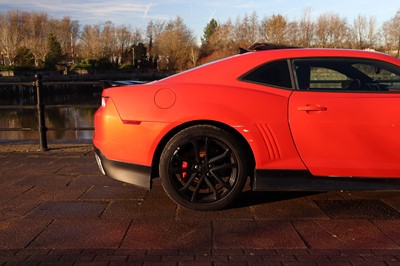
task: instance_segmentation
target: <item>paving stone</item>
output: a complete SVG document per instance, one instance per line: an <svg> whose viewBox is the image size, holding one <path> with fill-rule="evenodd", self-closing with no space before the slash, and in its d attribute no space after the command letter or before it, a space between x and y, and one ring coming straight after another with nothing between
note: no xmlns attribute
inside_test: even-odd
<svg viewBox="0 0 400 266"><path fill-rule="evenodd" d="M255 215L255 219L280 220L292 220L321 219L329 219L329 218L324 211L320 209L318 205L311 200L307 198L298 198L294 199L283 200L278 202L274 202L266 204L253 206L252 208Z"/></svg>
<svg viewBox="0 0 400 266"><path fill-rule="evenodd" d="M235 220L219 220L213 221L214 243L214 248L225 248L223 247L238 248L265 249L290 248L306 248L302 240L290 222L286 221L257 221Z"/></svg>
<svg viewBox="0 0 400 266"><path fill-rule="evenodd" d="M368 220L318 220L314 221L293 221L294 226L309 248L314 249L356 249L362 247L366 249L381 249L385 248L392 249L399 248L399 245L390 239L378 228Z"/></svg>
<svg viewBox="0 0 400 266"><path fill-rule="evenodd" d="M79 199L84 193L88 191L88 187L63 186L58 187L48 187L36 186L23 193L17 196L14 200L37 202L55 201L60 200L64 200L68 201L75 200Z"/></svg>
<svg viewBox="0 0 400 266"><path fill-rule="evenodd" d="M23 262L24 261L28 258L29 255L23 254L18 254L18 249L0 249L0 264L11 263Z"/></svg>
<svg viewBox="0 0 400 266"><path fill-rule="evenodd" d="M393 208L398 212L400 213L400 198L393 197L391 198L385 198L381 199L383 202L392 208ZM400 192L398 191L395 192L398 194L400 194Z"/></svg>
<svg viewBox="0 0 400 266"><path fill-rule="evenodd" d="M158 220L163 219L174 219L176 216L176 212L177 206L170 200L166 198L164 199L157 199L149 200L146 196L146 200L142 199L136 200L112 200L109 207L107 209L102 215L102 219L113 219L113 217L119 217L122 219L154 219Z"/></svg>
<svg viewBox="0 0 400 266"><path fill-rule="evenodd" d="M30 242L36 238L50 223L50 220L43 220L21 219L18 219L10 221L0 221L0 249L11 249L24 248L28 246Z"/></svg>
<svg viewBox="0 0 400 266"><path fill-rule="evenodd" d="M29 248L51 248L58 249L65 248L69 249L74 248L80 248L84 249L89 248L109 248L113 249L118 248L130 223L129 221L109 220L91 220L84 219L80 220L56 220L33 241L29 244Z"/></svg>
<svg viewBox="0 0 400 266"><path fill-rule="evenodd" d="M51 188L64 187L69 185L77 176L75 175L70 175L48 174L38 174L34 171L33 173L29 175L25 175L25 177L21 178L17 181L12 184L15 186L40 187Z"/></svg>
<svg viewBox="0 0 400 266"><path fill-rule="evenodd" d="M398 245L397 249L398 248L400 247L400 220L373 220L372 223L384 233L386 237L390 239ZM393 254L400 255L399 250L393 250Z"/></svg>
<svg viewBox="0 0 400 266"><path fill-rule="evenodd" d="M330 217L333 219L400 219L400 213L396 210L380 200L364 199L363 200L357 199L347 200L321 200L315 201L318 206Z"/></svg>
<svg viewBox="0 0 400 266"><path fill-rule="evenodd" d="M121 248L131 248L135 249L139 248L150 249L182 249L205 248L212 248L211 225L209 221L198 221L194 220L188 221L158 220L135 220L130 227L122 244Z"/></svg>
<svg viewBox="0 0 400 266"><path fill-rule="evenodd" d="M0 207L0 221L7 221L9 222L21 219L37 208L41 205L41 201L32 201L22 200L19 198L6 202L1 202Z"/></svg>
<svg viewBox="0 0 400 266"><path fill-rule="evenodd" d="M85 194L81 196L81 199L87 199L94 200L98 199L107 200L118 200L122 199L129 200L143 200L145 196L149 193L144 189L139 189L131 185L120 182L117 186L106 186L96 185L91 187Z"/></svg>
<svg viewBox="0 0 400 266"><path fill-rule="evenodd" d="M44 203L37 208L28 215L28 218L48 218L52 219L65 220L94 219L99 218L101 214L107 207L109 203L107 202L85 201L50 201Z"/></svg>
<svg viewBox="0 0 400 266"><path fill-rule="evenodd" d="M103 175L99 173L100 174L92 175L86 175L80 174L75 177L71 182L70 185L73 186L79 187L81 186L86 187L90 187L95 185L100 186L120 186L121 182L108 177Z"/></svg>
<svg viewBox="0 0 400 266"><path fill-rule="evenodd" d="M238 208L232 207L224 210L214 211L207 212L206 210L201 212L188 209L178 206L176 210L176 219L181 220L193 219L200 220L224 220L235 219L239 217L242 219L254 219L254 214L250 208Z"/></svg>

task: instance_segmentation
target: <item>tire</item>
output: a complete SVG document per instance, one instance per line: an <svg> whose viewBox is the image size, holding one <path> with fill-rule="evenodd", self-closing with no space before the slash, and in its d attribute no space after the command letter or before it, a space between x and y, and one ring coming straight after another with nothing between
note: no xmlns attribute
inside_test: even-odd
<svg viewBox="0 0 400 266"><path fill-rule="evenodd" d="M172 137L166 145L161 155L159 169L162 185L165 191L171 199L181 206L194 210L209 211L222 209L230 205L242 191L247 178L245 157L240 143L233 135L226 131L217 127L209 125L198 125L184 129Z"/></svg>

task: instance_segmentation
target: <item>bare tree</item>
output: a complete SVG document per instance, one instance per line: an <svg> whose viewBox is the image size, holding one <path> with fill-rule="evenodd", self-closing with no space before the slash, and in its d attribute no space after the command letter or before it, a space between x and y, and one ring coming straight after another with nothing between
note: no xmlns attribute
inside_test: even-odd
<svg viewBox="0 0 400 266"><path fill-rule="evenodd" d="M288 23L287 28L287 34L286 41L288 45L293 46L304 46L301 44L302 42L300 30L300 23L296 21L292 21Z"/></svg>
<svg viewBox="0 0 400 266"><path fill-rule="evenodd" d="M177 18L168 22L165 27L165 30L158 35L155 40L154 44L162 60L164 60L165 67L169 70L174 72L183 70L187 68L190 61L190 53L191 47L195 46L195 40L192 31L186 26L181 18L177 16Z"/></svg>
<svg viewBox="0 0 400 266"><path fill-rule="evenodd" d="M70 61L74 61L76 50L77 41L79 38L79 28L80 26L78 20L73 20L69 17L65 17L60 20L54 20L54 26L52 32L57 36L57 40L60 42L62 50L65 51L66 59Z"/></svg>
<svg viewBox="0 0 400 266"><path fill-rule="evenodd" d="M253 12L250 16L247 21L247 27L248 35L247 33L248 39L248 43L250 44L249 46L255 43L260 41L260 37L259 30L260 26L258 17L256 12Z"/></svg>
<svg viewBox="0 0 400 266"><path fill-rule="evenodd" d="M1 52L5 58L7 58L9 64L14 66L14 62L17 55L17 52L20 47L23 40L24 35L23 34L23 29L26 22L27 24L26 17L26 12L25 14L17 10L13 10L6 13L7 14L0 15L0 40Z"/></svg>
<svg viewBox="0 0 400 266"><path fill-rule="evenodd" d="M108 59L114 63L117 62L116 51L117 53L118 47L117 49L116 33L116 29L114 24L110 21L106 21L102 26L100 36L101 34L101 59Z"/></svg>
<svg viewBox="0 0 400 266"><path fill-rule="evenodd" d="M313 42L315 25L311 18L311 9L306 9L303 14L298 25L298 31L297 33L299 37L299 40L298 45L300 46L307 47L311 47ZM296 33L292 33L290 35L294 34Z"/></svg>
<svg viewBox="0 0 400 266"><path fill-rule="evenodd" d="M107 61L116 63L118 60L119 48L117 44L116 29L114 25L110 20L104 23L91 26L92 25L86 25L83 29L81 36L81 40L83 44L86 51L85 57L90 59L101 60L105 62Z"/></svg>
<svg viewBox="0 0 400 266"><path fill-rule="evenodd" d="M100 25L85 25L83 29L83 31L81 35L81 43L83 46L84 53L86 58L92 58L90 59L99 58L102 56L101 50L102 50L101 44L100 46L101 40L101 36Z"/></svg>
<svg viewBox="0 0 400 266"><path fill-rule="evenodd" d="M354 21L351 30L352 42L352 46L357 49L375 48L377 39L376 20L374 17L367 18L366 16L359 15Z"/></svg>
<svg viewBox="0 0 400 266"><path fill-rule="evenodd" d="M32 12L30 15L29 20L25 28L25 36L26 40L25 41L26 45L32 52L34 56L35 66L43 66L48 47L47 46L47 42L49 31L48 32L49 26L49 21L47 13L42 13Z"/></svg>
<svg viewBox="0 0 400 266"><path fill-rule="evenodd" d="M233 54L237 53L238 45L235 41L235 39L233 36L234 26L231 20L228 20L226 23L220 24L213 34L210 36L209 43L210 47L214 50L213 54L209 55L207 59L203 62L207 62L223 58Z"/></svg>
<svg viewBox="0 0 400 266"><path fill-rule="evenodd" d="M190 48L190 52L189 56L190 58L190 63L189 67L196 67L197 65L198 60L200 55L200 50L198 46L196 45L195 45Z"/></svg>
<svg viewBox="0 0 400 266"><path fill-rule="evenodd" d="M128 63L130 60L129 51L130 51L133 44L137 44L140 40L139 38L139 41L136 40L134 41L134 36L135 36L132 32L127 26L123 25L122 26L118 26L116 29L116 44L118 47L118 55L121 59L122 63ZM135 41L137 41L137 43L135 43Z"/></svg>
<svg viewBox="0 0 400 266"><path fill-rule="evenodd" d="M154 59L156 61L158 60L159 54L157 48L153 49L154 44L154 40L160 35L164 28L165 24L166 23L158 21L156 22L150 21L147 26L146 32L146 36L148 44L148 50L150 57Z"/></svg>
<svg viewBox="0 0 400 266"><path fill-rule="evenodd" d="M398 10L393 18L392 18L384 23L382 27L383 35L384 35L387 52L390 53L394 54L398 57L400 57L400 10Z"/></svg>
<svg viewBox="0 0 400 266"><path fill-rule="evenodd" d="M368 36L368 29L367 18L364 16L359 15L355 20L354 20L352 29L353 33L353 38L355 39L354 43L354 47L358 49L365 49Z"/></svg>
<svg viewBox="0 0 400 266"><path fill-rule="evenodd" d="M319 16L317 20L316 29L316 33L317 45L321 47L341 48L345 47L348 40L348 34L349 30L348 29L347 20L334 13L326 13Z"/></svg>
<svg viewBox="0 0 400 266"><path fill-rule="evenodd" d="M288 43L287 39L288 23L287 19L281 15L273 15L270 17L264 17L261 22L261 34L266 41L271 43L278 44L286 44Z"/></svg>
<svg viewBox="0 0 400 266"><path fill-rule="evenodd" d="M379 35L376 18L374 16L370 16L369 19L368 28L368 32L367 43L370 48L376 48L377 44L378 46Z"/></svg>
<svg viewBox="0 0 400 266"><path fill-rule="evenodd" d="M236 43L236 47L246 47L246 48L259 41L259 27L258 16L254 11L250 17L246 13L243 18L237 17L231 33L233 42Z"/></svg>
<svg viewBox="0 0 400 266"><path fill-rule="evenodd" d="M140 28L136 28L133 32L131 31L130 33L131 37L130 41L132 42L129 44L133 45L131 44L135 44L137 45L139 43L144 42L142 30Z"/></svg>

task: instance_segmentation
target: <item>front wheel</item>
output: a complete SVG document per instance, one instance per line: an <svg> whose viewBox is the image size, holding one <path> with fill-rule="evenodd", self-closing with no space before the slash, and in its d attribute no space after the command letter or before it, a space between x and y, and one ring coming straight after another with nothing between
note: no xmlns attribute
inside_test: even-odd
<svg viewBox="0 0 400 266"><path fill-rule="evenodd" d="M230 133L217 127L209 125L198 125L184 129L171 138L165 147L161 155L159 169L163 188L171 199L180 205L190 209L208 211L222 209L229 205L238 195L242 190L246 181L246 162L240 142Z"/></svg>

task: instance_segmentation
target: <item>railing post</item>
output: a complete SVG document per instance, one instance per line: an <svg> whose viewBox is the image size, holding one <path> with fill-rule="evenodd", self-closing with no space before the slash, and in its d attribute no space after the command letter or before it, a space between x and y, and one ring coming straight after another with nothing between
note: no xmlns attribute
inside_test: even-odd
<svg viewBox="0 0 400 266"><path fill-rule="evenodd" d="M47 151L49 150L47 146L47 138L46 133L47 129L45 123L45 112L44 114L45 108L41 97L42 83L42 76L40 73L36 73L38 74L35 74L35 80L34 84L36 88L37 102L38 127L39 137L39 145L40 145L39 149L42 151Z"/></svg>

